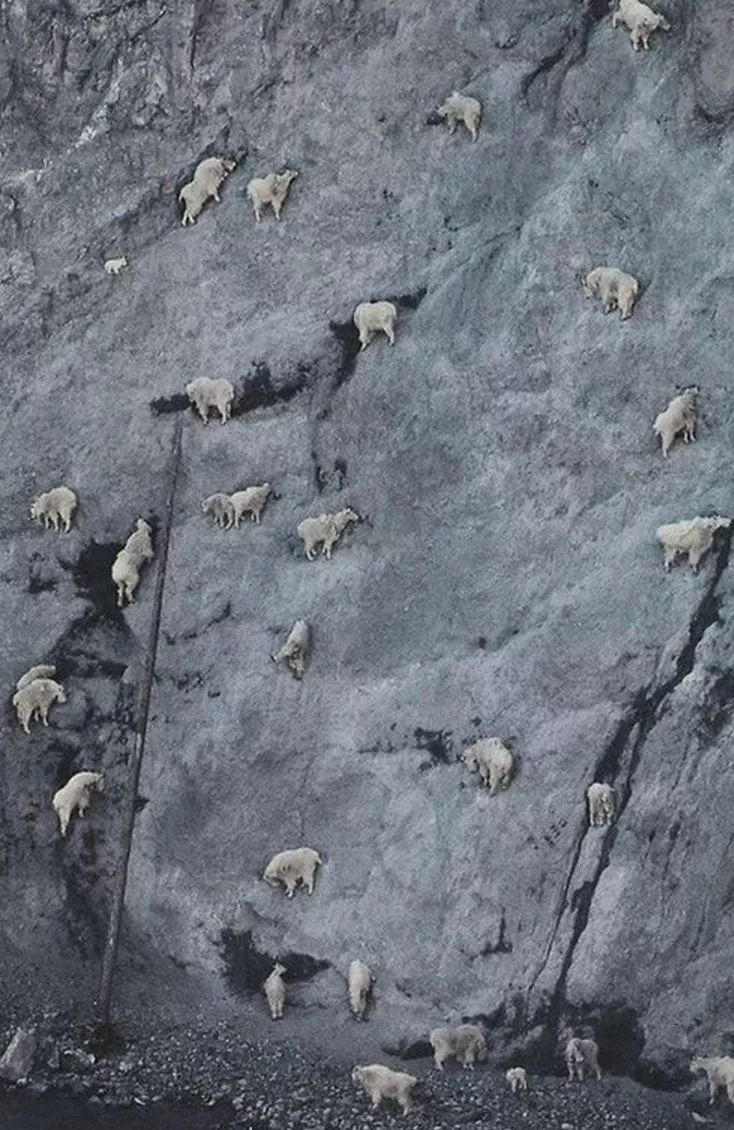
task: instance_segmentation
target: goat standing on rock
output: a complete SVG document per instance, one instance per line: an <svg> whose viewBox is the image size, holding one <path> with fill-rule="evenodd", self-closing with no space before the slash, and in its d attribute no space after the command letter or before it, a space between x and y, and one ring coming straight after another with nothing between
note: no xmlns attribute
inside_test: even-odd
<svg viewBox="0 0 734 1130"><path fill-rule="evenodd" d="M448 1027L436 1028L430 1032L429 1039L434 1051L434 1061L439 1070L443 1071L443 1064L448 1059L453 1058L465 1068L473 1069L475 1061L486 1059L487 1053L486 1041L482 1030L475 1025L463 1024L454 1028Z"/></svg>
<svg viewBox="0 0 734 1130"><path fill-rule="evenodd" d="M602 1075L598 1062L599 1046L594 1038L580 1038L572 1035L567 1041L564 1052L569 1081L576 1078L580 1081L584 1080L587 1070L594 1073L597 1079L601 1079Z"/></svg>
<svg viewBox="0 0 734 1130"><path fill-rule="evenodd" d="M305 886L309 895L313 895L316 871L322 860L318 852L308 846L295 849L289 849L276 854L267 865L263 874L263 879L272 886L284 885L287 897L292 899L299 883Z"/></svg>
<svg viewBox="0 0 734 1130"><path fill-rule="evenodd" d="M57 702L61 704L66 702L66 696L63 686L51 678L41 677L30 680L17 690L12 700L20 724L26 734L30 733L29 723L33 720L40 720L44 726L48 726L48 714L51 706Z"/></svg>
<svg viewBox="0 0 734 1130"><path fill-rule="evenodd" d="M112 569L112 578L117 590L117 605L121 608L128 602L134 602L134 595L140 580L140 572L144 564L155 557L151 537L152 531L150 525L140 517L136 525L136 530L131 534L113 562Z"/></svg>
<svg viewBox="0 0 734 1130"><path fill-rule="evenodd" d="M301 521L297 527L297 533L303 542L306 556L308 560L313 560L316 556L315 548L322 542L322 554L330 561L333 546L338 542L350 523L355 523L359 521L359 515L349 507L338 512L331 514L322 513L319 517L307 518Z"/></svg>
<svg viewBox="0 0 734 1130"><path fill-rule="evenodd" d="M615 267L596 267L588 273L581 282L588 297L599 297L602 301L604 314L619 308L621 321L631 317L639 288L639 283L635 278Z"/></svg>
<svg viewBox="0 0 734 1130"><path fill-rule="evenodd" d="M231 406L235 396L235 391L231 382L224 378L200 377L186 385L186 394L190 402L195 408L204 424L208 423L209 411L213 408L219 412L222 424L226 423L231 417Z"/></svg>
<svg viewBox="0 0 734 1130"><path fill-rule="evenodd" d="M194 224L207 201L211 198L220 203L219 187L236 165L236 161L218 157L210 157L201 161L197 166L192 180L181 189L178 200L185 205L181 225Z"/></svg>
<svg viewBox="0 0 734 1130"><path fill-rule="evenodd" d="M63 787L54 794L52 801L52 806L59 819L61 836L65 838L71 817L76 809L82 818L90 804L94 791L102 792L104 788L104 776L98 772L82 771L73 775Z"/></svg>
<svg viewBox="0 0 734 1130"><path fill-rule="evenodd" d="M666 410L657 416L653 425L653 430L661 439L663 456L667 459L669 450L678 434L682 435L683 443L695 442L696 414L695 397L699 390L697 386L692 386L684 389L681 393L671 400Z"/></svg>
<svg viewBox="0 0 734 1130"><path fill-rule="evenodd" d="M310 631L306 620L298 619L294 624L283 646L270 656L274 663L284 663L296 679L301 679L307 666L310 650Z"/></svg>
<svg viewBox="0 0 734 1130"><path fill-rule="evenodd" d="M282 975L286 971L284 966L277 961L272 971L263 984L263 988L271 1014L273 1020L282 1019L286 994L286 987Z"/></svg>
<svg viewBox="0 0 734 1130"><path fill-rule="evenodd" d="M649 51L649 39L653 32L659 29L670 31L670 25L663 15L655 12L646 4L638 0L620 0L619 8L612 14L612 26L616 28L620 22L625 24L630 31L630 39L635 51L639 51L641 44L645 51Z"/></svg>
<svg viewBox="0 0 734 1130"><path fill-rule="evenodd" d="M45 530L52 526L57 533L62 523L64 532L69 532L74 512L78 504L77 496L73 490L65 486L59 486L41 494L33 502L30 509L31 517L39 521L43 521Z"/></svg>
<svg viewBox="0 0 734 1130"><path fill-rule="evenodd" d="M262 178L254 178L248 183L246 191L248 197L253 205L256 222L260 222L263 208L270 204L277 220L280 220L280 213L287 198L292 181L299 175L297 170L286 169L282 174L273 172Z"/></svg>
<svg viewBox="0 0 734 1130"><path fill-rule="evenodd" d="M382 331L388 338L390 345L394 345L395 336L394 328L397 317L397 307L391 302L385 301L359 303L354 311L353 322L359 333L360 351L365 350L377 333Z"/></svg>
<svg viewBox="0 0 734 1130"><path fill-rule="evenodd" d="M615 816L617 799L615 789L607 783L595 782L587 788L587 798L589 813L589 823L591 827L612 825Z"/></svg>
<svg viewBox="0 0 734 1130"><path fill-rule="evenodd" d="M715 515L710 517L697 516L693 519L662 525L656 531L657 538L664 550L664 568L666 572L670 570L678 554L687 554L691 570L696 573L703 557L712 547L716 530L731 526L731 519Z"/></svg>
<svg viewBox="0 0 734 1130"><path fill-rule="evenodd" d="M477 140L482 111L481 104L476 98L462 94L454 90L437 111L438 116L447 120L451 134L455 133L458 123L464 124L471 136L473 141Z"/></svg>
<svg viewBox="0 0 734 1130"><path fill-rule="evenodd" d="M406 1073L397 1072L383 1065L373 1064L371 1065L355 1066L352 1071L352 1079L355 1085L360 1085L370 1099L373 1109L379 1108L384 1098L391 1099L397 1102L405 1116L412 1110L412 1091L418 1082L417 1078Z"/></svg>
<svg viewBox="0 0 734 1130"><path fill-rule="evenodd" d="M376 978L367 964L355 958L350 964L348 970L348 992L351 1011L358 1020L365 1020L371 990Z"/></svg>

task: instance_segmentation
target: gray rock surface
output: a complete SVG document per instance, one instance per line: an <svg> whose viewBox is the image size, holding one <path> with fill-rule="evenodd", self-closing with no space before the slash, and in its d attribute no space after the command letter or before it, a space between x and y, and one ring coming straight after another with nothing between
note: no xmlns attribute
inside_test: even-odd
<svg viewBox="0 0 734 1130"><path fill-rule="evenodd" d="M0 1059L0 1078L14 1083L26 1078L30 1075L33 1065L37 1043L35 1031L18 1028Z"/></svg>
<svg viewBox="0 0 734 1130"><path fill-rule="evenodd" d="M189 0L28 5L8 0L0 49L0 306L4 343L2 558L0 863L2 1000L39 997L86 1011L95 991L127 780L133 710L153 606L154 570L146 570L133 607L117 612L108 567L139 515L161 524L175 414L186 412L156 679L132 859L118 997L132 1010L239 1012L265 1030L260 984L276 955L290 971L289 1014L273 1036L373 1058L418 1052L432 1025L483 1017L496 1050L550 1066L560 1019L595 1027L607 1068L681 1078L691 1052L726 1053L732 1027L732 608L729 538L720 539L697 577L681 566L664 576L655 526L699 513L734 513L731 472L734 299L730 253L733 103L728 0L660 0L673 30L636 55L600 0L400 0L258 0L242 6ZM22 735L9 708L13 685L28 665L53 660L69 696L44 728ZM175 195L204 154L235 153L240 164L193 229L181 229ZM701 385L699 442L661 459L650 425L680 384ZM497 733L520 759L513 787L492 799L455 759L467 742ZM266 480L277 490L259 526L214 530L199 510L202 497ZM642 280L636 313L625 324L584 298L578 276L599 263L617 264ZM314 895L286 899L259 879L273 852L305 843L324 855ZM306 562L294 530L302 517L348 505L364 518L326 561ZM49 800L80 768L105 770L106 793L61 842ZM202 373L232 379L239 393L232 422L202 427L181 400L185 382ZM255 224L243 192L249 178L286 165L300 170L281 220ZM395 348L379 338L357 358L350 316L357 301L389 297L400 307ZM81 505L71 534L45 532L27 518L32 496L62 481L77 490ZM434 108L455 87L481 98L485 114L478 142L434 124ZM313 625L313 660L299 683L268 658L297 616ZM353 957L366 959L379 979L369 1025L353 1025L346 1006L345 970ZM588 829L583 794L592 779L612 781L621 801L611 829ZM103 259L125 253L131 266L116 279L103 274Z"/></svg>

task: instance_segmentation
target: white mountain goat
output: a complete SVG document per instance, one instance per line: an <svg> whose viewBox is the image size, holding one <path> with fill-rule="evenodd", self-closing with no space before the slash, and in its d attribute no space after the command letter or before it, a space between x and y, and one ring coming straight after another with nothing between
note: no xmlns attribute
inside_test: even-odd
<svg viewBox="0 0 734 1130"><path fill-rule="evenodd" d="M619 8L612 14L612 25L616 28L620 22L626 25L630 32L630 39L635 51L639 51L641 45L648 52L650 36L658 29L669 31L670 25L663 15L654 12L648 5L638 0L620 0Z"/></svg>
<svg viewBox="0 0 734 1130"><path fill-rule="evenodd" d="M365 1019L372 987L375 981L375 976L367 964L356 959L351 961L348 970L348 992L350 1007L354 1016L361 1020Z"/></svg>
<svg viewBox="0 0 734 1130"><path fill-rule="evenodd" d="M211 514L214 519L216 525L223 529L230 529L234 522L234 508L229 496L223 493L215 493L202 501L202 511L205 515Z"/></svg>
<svg viewBox="0 0 734 1130"><path fill-rule="evenodd" d="M349 507L338 512L330 514L323 513L317 517L307 518L301 521L297 527L297 533L303 542L307 559L312 561L316 556L315 549L322 542L322 554L330 559L333 546L338 542L350 523L355 523L359 521L359 515Z"/></svg>
<svg viewBox="0 0 734 1130"><path fill-rule="evenodd" d="M144 564L155 557L151 537L152 529L144 519L138 518L135 529L115 558L111 569L112 579L117 589L117 605L122 608L126 602L134 602L134 595L140 580L140 572Z"/></svg>
<svg viewBox="0 0 734 1130"><path fill-rule="evenodd" d="M517 1066L509 1069L505 1072L505 1077L510 1085L512 1093L515 1094L519 1091L523 1092L528 1090L528 1078L526 1069L522 1067Z"/></svg>
<svg viewBox="0 0 734 1130"><path fill-rule="evenodd" d="M670 401L665 411L660 413L656 418L653 425L653 430L661 439L663 457L668 457L668 452L678 434L682 435L683 443L695 442L696 414L695 397L699 390L697 386L692 386L685 389Z"/></svg>
<svg viewBox="0 0 734 1130"><path fill-rule="evenodd" d="M14 694L12 702L21 726L26 734L30 733L29 723L34 720L40 720L44 726L48 726L48 714L51 706L55 703L64 704L67 700L63 686L51 678L36 678L25 685Z"/></svg>
<svg viewBox="0 0 734 1130"><path fill-rule="evenodd" d="M262 178L253 178L247 185L246 193L252 204L256 220L260 222L263 208L270 204L278 221L282 208L287 198L292 181L299 175L298 171L287 169L280 173L272 172Z"/></svg>
<svg viewBox="0 0 734 1130"><path fill-rule="evenodd" d="M598 1080L603 1076L598 1063L599 1049L597 1042L591 1038L579 1038L571 1035L566 1044L564 1053L569 1080L577 1079L583 1081L587 1070L594 1073Z"/></svg>
<svg viewBox="0 0 734 1130"><path fill-rule="evenodd" d="M513 755L497 736L487 739L481 739L466 748L461 755L460 759L472 773L478 771L483 785L488 786L490 790L490 795L496 795L498 790L508 788L511 782L514 763Z"/></svg>
<svg viewBox="0 0 734 1130"><path fill-rule="evenodd" d="M273 1020L282 1019L286 994L286 986L282 976L286 971L285 967L276 961L273 969L263 984L263 989Z"/></svg>
<svg viewBox="0 0 734 1130"><path fill-rule="evenodd" d="M310 632L308 624L305 620L300 619L295 621L285 642L280 649L271 655L271 659L276 663L282 663L286 665L296 679L301 679L306 669L310 653Z"/></svg>
<svg viewBox="0 0 734 1130"><path fill-rule="evenodd" d="M588 805L589 823L591 827L612 825L615 817L617 802L616 793L613 787L606 783L594 782L588 788L586 793Z"/></svg>
<svg viewBox="0 0 734 1130"><path fill-rule="evenodd" d="M353 314L353 322L359 333L360 351L365 350L378 332L383 332L388 338L390 345L394 345L395 336L394 329L398 314L397 307L391 302L385 301L359 303L356 307Z"/></svg>
<svg viewBox="0 0 734 1130"><path fill-rule="evenodd" d="M78 502L75 492L66 486L59 486L39 495L33 502L30 509L30 513L32 518L43 522L46 529L52 526L55 531L59 532L59 523L63 524L64 532L68 532L71 527L72 518Z"/></svg>
<svg viewBox="0 0 734 1130"><path fill-rule="evenodd" d="M418 1082L417 1078L409 1074L395 1071L383 1065L373 1064L373 1065L355 1066L352 1071L352 1079L355 1084L361 1086L371 1101L372 1107L377 1109L384 1099L394 1100L399 1106L405 1116L412 1110L412 1091Z"/></svg>
<svg viewBox="0 0 734 1130"><path fill-rule="evenodd" d="M32 682L37 679L53 679L56 673L56 666L48 664L40 664L32 667L24 674L19 678L16 684L16 689L20 690Z"/></svg>
<svg viewBox="0 0 734 1130"><path fill-rule="evenodd" d="M238 527L244 514L249 513L253 522L260 524L261 516L272 490L271 484L266 482L261 484L250 486L242 490L234 492L230 497L234 512L234 526Z"/></svg>
<svg viewBox="0 0 734 1130"><path fill-rule="evenodd" d="M184 206L182 225L194 224L207 201L213 197L215 201L220 202L219 187L236 165L236 161L214 156L202 160L197 166L192 180L181 188L178 199Z"/></svg>
<svg viewBox="0 0 734 1130"><path fill-rule="evenodd" d="M122 256L117 258L111 258L104 261L104 271L109 275L118 275L128 266L128 262L126 256Z"/></svg>
<svg viewBox="0 0 734 1130"><path fill-rule="evenodd" d="M231 382L224 378L200 377L186 385L186 394L189 400L195 407L204 424L208 423L209 411L213 408L219 412L222 424L226 423L231 417L231 406L235 396L235 391Z"/></svg>
<svg viewBox="0 0 734 1130"><path fill-rule="evenodd" d="M734 1105L734 1058L727 1056L722 1057L694 1057L690 1065L690 1072L694 1074L704 1072L707 1077L709 1089L709 1103L714 1104L718 1090L725 1087L730 1104Z"/></svg>
<svg viewBox="0 0 734 1130"><path fill-rule="evenodd" d="M292 899L299 883L305 886L309 895L313 895L316 871L322 860L318 852L308 846L295 849L289 849L276 854L267 865L262 878L273 887L281 884L285 887L287 897Z"/></svg>
<svg viewBox="0 0 734 1130"><path fill-rule="evenodd" d="M477 140L478 131L481 120L482 109L481 104L476 98L462 94L454 90L437 111L439 117L443 118L448 122L450 133L454 133L459 123L464 124L471 136L473 141Z"/></svg>
<svg viewBox="0 0 734 1130"><path fill-rule="evenodd" d="M463 1024L454 1028L448 1027L436 1028L430 1032L429 1040L434 1051L434 1063L442 1071L445 1060L453 1058L464 1067L473 1069L475 1061L486 1059L487 1053L486 1041L482 1030L475 1025Z"/></svg>
<svg viewBox="0 0 734 1130"><path fill-rule="evenodd" d="M697 516L693 519L662 525L657 528L656 536L664 550L664 571L670 570L678 554L687 554L691 570L696 573L703 557L712 547L716 530L730 527L731 519L716 515L711 517Z"/></svg>
<svg viewBox="0 0 734 1130"><path fill-rule="evenodd" d="M621 320L625 320L631 317L639 288L639 283L635 278L615 267L605 267L593 268L584 278L582 284L588 297L598 297L602 300L604 314L619 308Z"/></svg>
<svg viewBox="0 0 734 1130"><path fill-rule="evenodd" d="M55 793L52 800L52 806L58 817L62 837L66 836L69 823L74 811L78 810L79 817L83 817L91 802L94 792L102 792L104 788L104 776L98 772L82 771L73 775L62 788Z"/></svg>

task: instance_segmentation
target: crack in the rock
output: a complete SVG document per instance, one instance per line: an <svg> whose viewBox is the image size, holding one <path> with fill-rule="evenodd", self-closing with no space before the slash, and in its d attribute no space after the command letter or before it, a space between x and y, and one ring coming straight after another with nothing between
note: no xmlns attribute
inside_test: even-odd
<svg viewBox="0 0 734 1130"><path fill-rule="evenodd" d="M586 52L590 34L594 26L606 13L605 5L597 0L586 0L574 19L569 31L559 48L541 59L529 74L523 77L520 86L522 97L527 102L529 93L536 80L544 74L550 74L559 64L563 62L561 81L569 69L583 58Z"/></svg>
<svg viewBox="0 0 734 1130"><path fill-rule="evenodd" d="M593 876L574 891L570 898L570 908L574 916L571 935L545 1015L545 1030L553 1030L560 1020L568 975L579 942L587 926L593 901L600 879L609 864L620 821L632 794L632 784L646 741L657 724L667 700L694 668L697 649L707 630L719 621L720 598L717 594L718 584L728 564L734 531L730 528L724 532L717 554L713 575L689 623L688 639L678 656L673 674L655 689L650 685L640 689L595 769L594 780L605 780L616 785L625 752L629 749L627 768L621 788L617 786L617 811L614 823L606 830ZM543 959L527 991L527 999L544 972L565 914L569 907L569 893L588 828L586 817L579 833L557 913Z"/></svg>

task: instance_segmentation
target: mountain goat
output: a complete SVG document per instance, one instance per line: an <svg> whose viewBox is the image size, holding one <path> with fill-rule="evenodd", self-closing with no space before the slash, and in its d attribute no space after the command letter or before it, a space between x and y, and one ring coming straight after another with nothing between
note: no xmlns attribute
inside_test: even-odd
<svg viewBox="0 0 734 1130"><path fill-rule="evenodd" d="M266 866L262 878L273 887L280 883L285 887L287 897L292 898L299 883L305 886L310 896L313 892L317 867L323 862L318 852L308 847L303 847L296 849L289 849L276 854Z"/></svg>
<svg viewBox="0 0 734 1130"><path fill-rule="evenodd" d="M56 673L56 666L47 664L43 664L33 666L24 674L19 678L16 684L16 689L20 690L32 682L37 679L52 679Z"/></svg>
<svg viewBox="0 0 734 1130"><path fill-rule="evenodd" d="M390 345L394 345L395 336L394 329L397 318L397 307L391 302L385 301L359 303L356 307L353 314L353 322L359 333L360 351L365 350L377 333L382 331L388 338Z"/></svg>
<svg viewBox="0 0 734 1130"><path fill-rule="evenodd" d="M691 386L672 399L665 411L659 414L654 421L653 430L661 439L663 457L667 458L669 450L678 434L682 435L683 443L695 442L696 412L695 397L699 390L697 386Z"/></svg>
<svg viewBox="0 0 734 1130"><path fill-rule="evenodd" d="M469 132L473 141L476 141L482 113L481 103L475 98L461 94L454 90L437 111L438 116L447 120L451 135L455 132L458 123L463 123Z"/></svg>
<svg viewBox="0 0 734 1130"><path fill-rule="evenodd" d="M73 515L79 501L74 491L65 486L59 486L39 495L33 502L30 509L31 518L42 521L46 530L52 525L55 532L59 532L59 522L63 523L64 532L69 532Z"/></svg>
<svg viewBox="0 0 734 1130"><path fill-rule="evenodd" d="M51 678L36 678L26 684L14 694L12 701L22 728L26 734L30 734L29 723L34 720L40 720L44 726L48 726L48 714L51 706L56 702L63 705L67 700L63 686Z"/></svg>
<svg viewBox="0 0 734 1130"><path fill-rule="evenodd" d="M508 1069L504 1075L510 1085L512 1093L515 1094L519 1091L528 1091L528 1078L526 1069L518 1066Z"/></svg>
<svg viewBox="0 0 734 1130"><path fill-rule="evenodd" d="M472 773L478 771L483 785L488 786L490 790L490 795L496 795L498 790L508 788L511 782L514 760L512 754L499 738L494 737L487 739L481 739L466 748L459 758Z"/></svg>
<svg viewBox="0 0 734 1130"><path fill-rule="evenodd" d="M598 1062L599 1048L596 1040L589 1038L579 1038L571 1035L565 1046L565 1059L569 1080L577 1079L583 1082L587 1068L595 1074L597 1079L603 1077Z"/></svg>
<svg viewBox="0 0 734 1130"><path fill-rule="evenodd" d="M486 1060L487 1050L486 1041L482 1030L475 1025L463 1024L454 1028L448 1027L436 1028L430 1032L429 1040L434 1050L434 1061L439 1070L443 1070L443 1064L448 1059L453 1058L464 1067L472 1069L476 1060Z"/></svg>
<svg viewBox="0 0 734 1130"><path fill-rule="evenodd" d="M614 788L608 784L596 782L589 786L586 793L588 805L589 825L593 827L611 825L615 818L617 800Z"/></svg>
<svg viewBox="0 0 734 1130"><path fill-rule="evenodd" d="M404 1115L408 1114L412 1108L412 1099L411 1092L418 1082L417 1078L406 1073L397 1072L385 1066L374 1064L373 1065L355 1066L352 1071L352 1081L357 1085L361 1086L371 1101L373 1108L378 1108L384 1099L391 1099L398 1103Z"/></svg>
<svg viewBox="0 0 734 1130"><path fill-rule="evenodd" d="M365 1020L371 989L375 981L375 977L368 965L356 959L351 961L348 970L348 994L351 1011L359 1020Z"/></svg>
<svg viewBox="0 0 734 1130"><path fill-rule="evenodd" d="M687 554L691 570L696 573L703 557L712 547L716 531L721 528L729 528L732 519L716 515L711 517L697 516L693 519L662 525L656 530L656 536L664 550L664 568L666 572L670 570L678 554Z"/></svg>
<svg viewBox="0 0 734 1130"><path fill-rule="evenodd" d="M266 482L258 485L254 485L233 493L230 497L234 512L234 524L237 529L244 514L249 513L253 522L260 524L261 516L272 490L270 483Z"/></svg>
<svg viewBox="0 0 734 1130"><path fill-rule="evenodd" d="M620 0L619 8L612 14L612 24L615 29L621 21L630 31L630 39L635 51L639 51L641 43L645 50L649 50L649 40L652 33L658 29L669 31L670 25L663 15L654 12L649 6L639 0Z"/></svg>
<svg viewBox="0 0 734 1130"><path fill-rule="evenodd" d="M714 1104L719 1088L726 1088L728 1099L734 1106L734 1058L727 1056L722 1057L694 1057L690 1065L690 1072L694 1074L705 1072L708 1081L709 1091L709 1103Z"/></svg>
<svg viewBox="0 0 734 1130"><path fill-rule="evenodd" d="M270 657L276 663L284 663L289 669L296 679L301 679L304 673L308 662L310 651L310 631L306 620L298 619L294 624L283 646Z"/></svg>
<svg viewBox="0 0 734 1130"><path fill-rule="evenodd" d="M128 262L125 256L107 259L104 263L104 270L109 275L119 275L120 272L128 266Z"/></svg>
<svg viewBox="0 0 734 1130"><path fill-rule="evenodd" d="M118 607L123 607L125 603L134 601L134 595L140 580L140 571L143 565L155 557L151 537L151 527L144 519L138 518L135 529L115 558L111 569L112 579L116 587Z"/></svg>
<svg viewBox="0 0 734 1130"><path fill-rule="evenodd" d="M206 515L210 513L213 517L216 525L223 529L230 529L234 522L234 508L229 496L223 493L215 493L202 501L202 512Z"/></svg>
<svg viewBox="0 0 734 1130"><path fill-rule="evenodd" d="M355 523L359 521L359 515L349 507L332 514L323 513L317 517L307 518L301 521L297 527L297 533L303 542L306 556L308 560L312 560L316 557L315 548L322 542L322 555L330 559L333 546L338 542L350 523Z"/></svg>
<svg viewBox="0 0 734 1130"><path fill-rule="evenodd" d="M264 177L251 179L247 186L246 193L252 204L257 222L261 220L262 209L270 204L277 220L279 220L281 210L287 198L292 181L299 175L298 171L287 169L281 173L272 172Z"/></svg>
<svg viewBox="0 0 734 1130"><path fill-rule="evenodd" d="M213 197L215 201L220 202L219 187L236 165L235 161L219 157L210 157L201 161L197 166L192 180L181 188L178 199L184 206L182 225L194 224L209 198Z"/></svg>
<svg viewBox="0 0 734 1130"><path fill-rule="evenodd" d="M621 321L631 317L639 287L638 281L632 276L615 267L597 267L590 271L583 280L583 286L587 296L602 298L604 314L619 308Z"/></svg>
<svg viewBox="0 0 734 1130"><path fill-rule="evenodd" d="M94 791L102 792L104 788L104 778L102 774L88 771L82 771L73 775L62 788L55 793L52 800L52 806L58 817L62 837L66 836L69 823L74 811L78 810L79 817L83 817L91 802Z"/></svg>
<svg viewBox="0 0 734 1130"><path fill-rule="evenodd" d="M286 994L286 986L282 976L286 969L282 964L276 962L273 969L263 984L263 989L273 1020L282 1019Z"/></svg>
<svg viewBox="0 0 734 1130"><path fill-rule="evenodd" d="M200 377L186 385L186 394L190 402L195 408L204 423L208 423L209 410L213 408L219 412L222 424L226 423L231 417L231 406L235 396L234 387L229 380L222 378Z"/></svg>

